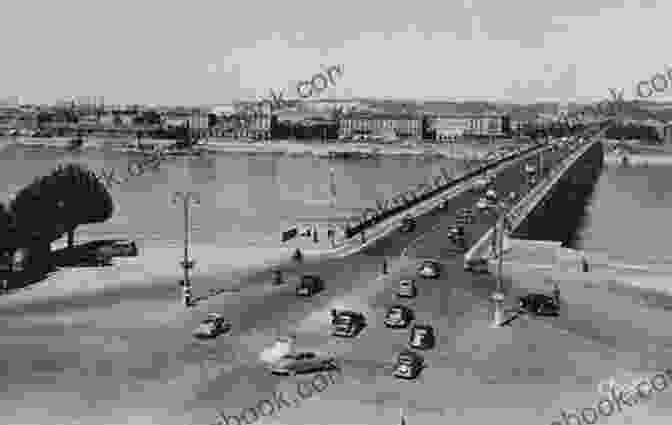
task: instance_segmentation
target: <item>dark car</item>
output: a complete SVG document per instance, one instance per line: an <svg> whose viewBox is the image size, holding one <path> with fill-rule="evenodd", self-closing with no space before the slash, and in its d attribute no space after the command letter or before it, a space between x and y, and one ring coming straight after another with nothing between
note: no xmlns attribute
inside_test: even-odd
<svg viewBox="0 0 672 425"><path fill-rule="evenodd" d="M386 327L395 328L404 328L408 327L414 316L413 310L408 307L401 305L394 305L388 308L384 322Z"/></svg>
<svg viewBox="0 0 672 425"><path fill-rule="evenodd" d="M518 297L518 303L520 308L523 312L538 315L558 316L559 312L559 305L556 298L548 295L536 293L532 293L524 296Z"/></svg>
<svg viewBox="0 0 672 425"><path fill-rule="evenodd" d="M231 322L226 320L220 315L216 313L210 313L206 319L202 321L196 329L192 333L194 337L202 339L205 338L214 338L221 334L227 333L231 330L232 326Z"/></svg>
<svg viewBox="0 0 672 425"><path fill-rule="evenodd" d="M362 313L345 310L340 311L332 310L332 336L353 337L357 336L366 325L365 317Z"/></svg>
<svg viewBox="0 0 672 425"><path fill-rule="evenodd" d="M323 290L324 288L324 282L319 276L315 275L303 275L299 284L296 290L296 294L300 296L311 296Z"/></svg>
<svg viewBox="0 0 672 425"><path fill-rule="evenodd" d="M424 360L420 354L408 350L401 352L398 356L394 374L395 377L407 379L415 379L424 367Z"/></svg>
<svg viewBox="0 0 672 425"><path fill-rule="evenodd" d="M441 267L439 262L429 260L421 263L418 269L418 273L420 277L427 278L438 278L440 274Z"/></svg>
<svg viewBox="0 0 672 425"><path fill-rule="evenodd" d="M400 230L405 233L411 232L415 230L416 225L416 221L413 217L407 216L402 219Z"/></svg>
<svg viewBox="0 0 672 425"><path fill-rule="evenodd" d="M451 226L448 231L448 236L451 241L455 242L459 242L464 241L466 234L464 226L459 224L458 224Z"/></svg>
<svg viewBox="0 0 672 425"><path fill-rule="evenodd" d="M409 345L413 348L420 349L424 350L433 348L435 344L435 335L433 327L429 325L416 324L412 327L409 341Z"/></svg>
<svg viewBox="0 0 672 425"><path fill-rule="evenodd" d="M468 224L473 223L475 215L474 211L470 208L463 208L457 211L457 218L458 224Z"/></svg>

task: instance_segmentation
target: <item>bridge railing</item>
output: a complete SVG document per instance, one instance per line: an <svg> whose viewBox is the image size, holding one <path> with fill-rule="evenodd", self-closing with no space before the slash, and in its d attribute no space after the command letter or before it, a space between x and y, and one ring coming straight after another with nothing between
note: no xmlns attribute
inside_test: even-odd
<svg viewBox="0 0 672 425"><path fill-rule="evenodd" d="M569 155L556 166L548 175L548 176L537 185L524 196L506 213L505 218L510 224L510 232L516 230L537 205L575 162L579 158L595 143L599 142L594 140L570 150ZM483 264L487 261L492 239L495 233L495 227L492 227L464 254L464 268L469 270L476 266Z"/></svg>
<svg viewBox="0 0 672 425"><path fill-rule="evenodd" d="M452 180L441 186L426 192L403 204L384 211L362 221L356 226L346 228L345 233L346 239L353 237L368 228L379 223L388 218L411 208L418 204L431 198L464 182L493 169L503 163L525 155L537 150L542 151L549 148L545 145L534 145L518 153L513 153L497 160L488 163L457 178Z"/></svg>

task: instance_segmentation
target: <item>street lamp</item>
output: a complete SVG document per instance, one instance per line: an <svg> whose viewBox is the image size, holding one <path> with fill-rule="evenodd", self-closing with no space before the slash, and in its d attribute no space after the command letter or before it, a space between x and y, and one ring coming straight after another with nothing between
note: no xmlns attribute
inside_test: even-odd
<svg viewBox="0 0 672 425"><path fill-rule="evenodd" d="M503 305L505 297L503 287L502 273L503 265L503 246L505 226L508 221L506 215L507 205L503 202L501 202L495 207L499 215L495 229L496 233L496 250L495 252L498 258L497 277L497 286L491 297L495 304L494 319L491 327L495 328L503 326L504 321L504 310Z"/></svg>
<svg viewBox="0 0 672 425"><path fill-rule="evenodd" d="M195 262L189 259L189 253L188 249L189 245L190 225L190 206L193 205L197 206L200 205L200 201L198 193L189 191L185 192L175 192L172 199L172 203L176 205L179 200L183 201L184 215L184 257L180 264L184 272L183 291L185 306L189 308L192 304L191 293L191 284L189 276L189 272L194 266Z"/></svg>

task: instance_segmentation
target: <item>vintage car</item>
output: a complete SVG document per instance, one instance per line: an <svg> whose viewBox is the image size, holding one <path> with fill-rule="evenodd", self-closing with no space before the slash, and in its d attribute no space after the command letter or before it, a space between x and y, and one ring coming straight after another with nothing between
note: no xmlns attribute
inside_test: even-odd
<svg viewBox="0 0 672 425"><path fill-rule="evenodd" d="M404 328L408 327L410 323L414 318L414 314L413 310L408 307L401 305L394 305L389 307L385 318L384 323L386 327L395 328Z"/></svg>
<svg viewBox="0 0 672 425"><path fill-rule="evenodd" d="M497 202L498 196L497 192L493 189L488 189L485 195L485 199L491 204L493 204Z"/></svg>
<svg viewBox="0 0 672 425"><path fill-rule="evenodd" d="M415 379L421 372L424 366L424 360L420 354L408 350L401 352L398 356L396 366L393 374L396 377L407 379Z"/></svg>
<svg viewBox="0 0 672 425"><path fill-rule="evenodd" d="M425 278L438 278L440 274L441 266L437 261L427 260L422 262L418 268L418 276Z"/></svg>
<svg viewBox="0 0 672 425"><path fill-rule="evenodd" d="M535 315L558 316L560 307L557 301L554 297L548 295L537 293L533 293L518 297L518 304L522 312Z"/></svg>
<svg viewBox="0 0 672 425"><path fill-rule="evenodd" d="M413 348L420 349L424 350L433 348L435 345L435 335L433 327L429 325L421 324L417 324L412 327L409 342L409 346Z"/></svg>
<svg viewBox="0 0 672 425"><path fill-rule="evenodd" d="M486 198L482 197L477 201L476 206L477 209L482 211L487 209L490 208L490 204Z"/></svg>
<svg viewBox="0 0 672 425"><path fill-rule="evenodd" d="M456 242L461 242L465 240L466 234L464 226L459 224L458 224L451 226L448 230L448 236L451 241L455 243Z"/></svg>
<svg viewBox="0 0 672 425"><path fill-rule="evenodd" d="M346 310L336 311L338 310L332 310L332 335L344 337L356 337L366 325L366 321L365 317L362 313Z"/></svg>
<svg viewBox="0 0 672 425"><path fill-rule="evenodd" d="M397 295L398 297L407 298L414 298L417 294L417 287L414 280L410 279L405 279L400 281L398 290Z"/></svg>
<svg viewBox="0 0 672 425"><path fill-rule="evenodd" d="M206 319L202 321L194 331L193 336L197 338L214 338L221 334L229 332L232 326L230 322L224 319L220 314L214 313L210 313Z"/></svg>
<svg viewBox="0 0 672 425"><path fill-rule="evenodd" d="M314 275L303 275L299 284L296 289L296 294L299 296L311 296L323 290L324 290L324 283L320 276Z"/></svg>
<svg viewBox="0 0 672 425"><path fill-rule="evenodd" d="M474 211L470 208L462 208L457 211L457 220L459 224L470 224L474 222L475 216Z"/></svg>
<svg viewBox="0 0 672 425"><path fill-rule="evenodd" d="M309 373L337 369L336 359L333 357L319 355L313 352L298 352L284 355L270 365L271 374L284 375L289 375L291 376L302 373Z"/></svg>
<svg viewBox="0 0 672 425"><path fill-rule="evenodd" d="M402 232L406 233L414 231L416 226L416 219L410 216L407 216L402 219L402 221L400 229Z"/></svg>

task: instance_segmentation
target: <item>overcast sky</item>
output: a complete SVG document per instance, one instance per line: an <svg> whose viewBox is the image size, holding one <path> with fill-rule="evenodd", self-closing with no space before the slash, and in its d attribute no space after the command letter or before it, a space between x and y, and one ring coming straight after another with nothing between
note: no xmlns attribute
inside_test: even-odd
<svg viewBox="0 0 672 425"><path fill-rule="evenodd" d="M0 97L20 95L25 102L48 103L69 96L104 95L106 103L208 104L268 95L270 89L285 90L285 97L296 97L296 81L309 79L324 67L341 64L345 72L334 88L322 93L322 97L386 97L428 99L475 99L506 100L523 103L546 100L583 101L609 98L609 87L624 89L624 99L634 98L636 83L666 69L672 59L668 50L672 1L648 0L411 0L307 1L161 0L58 0L20 1L2 0L0 28L2 43ZM660 94L650 99L669 101L672 97Z"/></svg>

